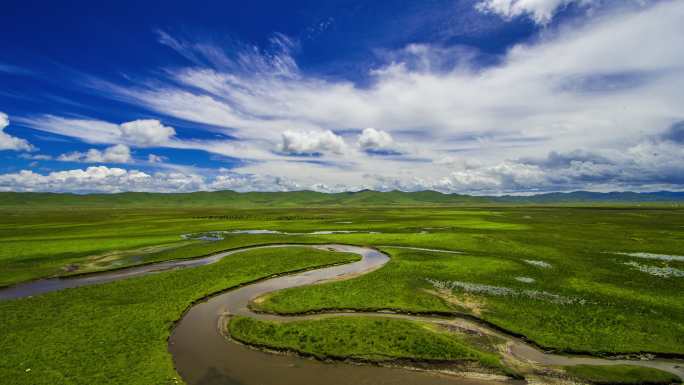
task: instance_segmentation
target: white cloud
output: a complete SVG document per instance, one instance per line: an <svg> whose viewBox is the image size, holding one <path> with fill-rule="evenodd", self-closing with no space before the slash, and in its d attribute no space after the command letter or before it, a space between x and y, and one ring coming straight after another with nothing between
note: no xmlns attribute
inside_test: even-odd
<svg viewBox="0 0 684 385"><path fill-rule="evenodd" d="M98 163L130 163L133 161L129 146L118 144L107 148L102 151L95 149L90 149L86 152L80 152L76 151L60 155L56 160L67 162Z"/></svg>
<svg viewBox="0 0 684 385"><path fill-rule="evenodd" d="M295 41L284 35L279 33L274 34L269 40L270 46L264 49L251 45L247 46L238 42L233 42L233 49L240 53L235 57L229 57L224 51L213 44L205 42L190 42L177 39L162 30L157 30L158 41L172 49L187 59L199 66L209 65L226 71L242 73L258 73L271 76L286 77L296 76L298 69L297 64L292 57L291 52L298 45Z"/></svg>
<svg viewBox="0 0 684 385"><path fill-rule="evenodd" d="M29 170L23 170L17 173L0 174L0 191L70 192L85 193L97 192L110 193L129 191L162 192L184 192L231 189L237 191L282 191L297 190L301 187L295 183L284 178L225 172L213 177L208 177L190 172L166 172L148 173L137 170L129 170L104 166L93 166L86 169L77 169L40 174Z"/></svg>
<svg viewBox="0 0 684 385"><path fill-rule="evenodd" d="M137 146L144 147L158 146L166 144L176 133L174 128L162 125L160 121L152 119L145 119L143 120L137 120L121 124L119 127L122 139L127 142Z"/></svg>
<svg viewBox="0 0 684 385"><path fill-rule="evenodd" d="M103 192L110 193L126 191L161 191L165 192L192 191L203 189L204 185L204 180L201 176L178 173L160 173L150 174L136 170L127 170L119 168L110 168L105 166L87 167L89 168L54 172L45 175L26 170L16 173L0 175L0 191L34 191L73 192Z"/></svg>
<svg viewBox="0 0 684 385"><path fill-rule="evenodd" d="M395 151L395 144L393 138L388 132L371 128L365 128L359 136L357 142L360 148L365 151Z"/></svg>
<svg viewBox="0 0 684 385"><path fill-rule="evenodd" d="M622 151L606 150L596 152L576 151L561 154L552 152L546 158L506 161L493 166L475 165L462 165L456 170L433 185L432 188L444 191L460 191L493 194L508 193L519 191L554 191L584 189L602 191L625 190L655 190L663 188L678 189L684 184L684 145L673 141L649 138Z"/></svg>
<svg viewBox="0 0 684 385"><path fill-rule="evenodd" d="M415 191L429 189L450 193L498 194L534 191L538 192L586 189L597 191L631 190L638 191L653 191L665 189L680 189L684 184L684 144L656 137L645 140L622 151L606 150L599 152L576 151L565 153L550 153L546 157L508 160L491 165L453 156L437 162L420 163L412 168L395 173L382 172L398 168L397 162L380 158L374 159L375 168L381 172L360 174L354 167L332 171L329 167L315 162L278 162L265 167L259 163L237 170L220 170L218 175L204 175L205 170L164 164L170 172L149 173L102 166L76 170L54 172L44 175L25 170L18 173L0 174L0 191L64 191L87 192L150 191L168 192L205 190L270 191L314 190L328 192L351 191L363 189Z"/></svg>
<svg viewBox="0 0 684 385"><path fill-rule="evenodd" d="M644 183L680 186L672 174L680 143L648 142L647 138L662 134L663 130L684 118L680 103L684 98L684 50L679 49L684 29L684 1L664 1L641 7L604 7L600 15L561 25L509 50L488 68L462 58L477 58L478 52L464 53L423 44L407 47L371 73L370 81L362 85L303 74L285 49L273 60L258 50L241 51L233 56L210 44L193 44L161 36L167 45L193 59L193 67L167 70L170 79L157 79L131 87L102 82L88 84L122 101L134 103L163 115L210 125L218 132L232 136L235 140L182 140L170 135L162 146L206 151L246 160L237 171L252 175L271 175L294 181L303 187L318 186L325 189L396 186L408 189L432 186L450 191L578 188L589 185L599 188L630 186L639 174L650 176ZM43 130L82 139L90 143L134 145L132 137L124 138L119 125L100 121L45 117L26 123ZM373 157L361 146L345 146L350 128L379 127L396 143L401 143L401 156ZM496 2L507 13L520 9L543 21L568 2L518 1ZM550 151L568 155L579 149L608 158L610 163L584 157L571 158L561 171L526 160L545 157ZM318 164L296 154L321 153ZM648 157L647 150L660 151L668 157ZM380 139L362 142L381 145Z"/></svg>
<svg viewBox="0 0 684 385"><path fill-rule="evenodd" d="M435 183L434 188L438 190L450 192L457 191L479 193L498 193L512 191L516 191L519 189L544 187L545 179L545 173L538 166L523 164L512 162L504 162L500 164L476 169L467 169L455 171Z"/></svg>
<svg viewBox="0 0 684 385"><path fill-rule="evenodd" d="M291 131L289 130L282 133L282 141L280 145L280 151L290 154L317 154L329 152L340 154L344 151L346 144L343 138L335 134L331 130L323 131Z"/></svg>
<svg viewBox="0 0 684 385"><path fill-rule="evenodd" d="M212 180L208 181L207 186L207 190L230 190L242 192L249 191L290 191L301 190L303 187L294 181L284 178L269 176L262 176L250 174L243 174L231 172L225 172L222 174L218 175Z"/></svg>
<svg viewBox="0 0 684 385"><path fill-rule="evenodd" d="M76 119L66 118L50 115L46 115L37 118L23 119L24 123L37 129L61 135L79 138L89 143L100 144L123 144L135 147L144 147L167 146L173 141L176 133L174 128L163 125L160 121L152 119L141 119L118 124L92 119Z"/></svg>
<svg viewBox="0 0 684 385"><path fill-rule="evenodd" d="M169 159L163 156L159 156L154 154L149 154L147 159L149 163L163 163Z"/></svg>
<svg viewBox="0 0 684 385"><path fill-rule="evenodd" d="M482 12L490 12L498 14L508 19L522 15L529 15L537 24L546 24L550 22L557 10L567 6L573 3L583 6L589 6L598 3L598 0L482 0L476 5L476 9Z"/></svg>
<svg viewBox="0 0 684 385"><path fill-rule="evenodd" d="M359 87L345 81L337 82L303 76L275 77L257 72L253 74L223 72L206 68L193 68L172 72L174 80L191 87L186 89L169 86L138 89L107 85L100 86L128 100L145 105L157 111L184 119L225 127L225 132L258 147L263 140L266 147L280 142L284 131L323 131L351 127L380 127L400 141L407 131L424 131L417 144L425 144L436 150L446 147L458 137L481 138L514 137L531 139L552 135L565 145L574 142L611 142L617 134L626 137L668 124L668 117L682 116L676 101L681 94L683 52L677 49L683 27L679 20L684 8L681 3L669 2L636 11L617 12L614 16L589 20L585 25L559 31L528 45L515 46L495 67L477 70L461 64L450 71L412 71L410 66L395 62L375 72L375 81L368 87ZM433 47L408 50L404 55L420 55L420 63L436 55L425 54ZM489 143L492 150L500 143ZM436 56L454 54L448 51Z"/></svg>
<svg viewBox="0 0 684 385"><path fill-rule="evenodd" d="M122 138L120 127L121 125L100 120L90 119L79 119L67 118L50 115L39 116L39 117L22 119L25 124L42 131L77 138L87 143L98 144L126 144L130 146L135 146ZM240 158L268 160L274 157L269 149L255 146L238 141L216 140L181 140L172 136L167 142L158 145L164 147L182 149L202 150L208 152Z"/></svg>
<svg viewBox="0 0 684 385"><path fill-rule="evenodd" d="M45 154L35 154L23 153L18 156L23 159L38 160L51 160L52 156Z"/></svg>
<svg viewBox="0 0 684 385"><path fill-rule="evenodd" d="M24 139L18 138L10 135L4 132L4 130L9 124L9 118L7 114L0 112L0 150L27 151L32 151L36 149L30 143Z"/></svg>

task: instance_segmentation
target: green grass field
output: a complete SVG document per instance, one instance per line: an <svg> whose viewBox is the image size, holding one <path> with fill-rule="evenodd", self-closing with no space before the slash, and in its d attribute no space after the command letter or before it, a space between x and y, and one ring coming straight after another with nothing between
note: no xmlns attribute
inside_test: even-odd
<svg viewBox="0 0 684 385"><path fill-rule="evenodd" d="M234 317L228 324L231 337L248 344L292 351L314 356L323 359L352 359L375 362L412 361L440 362L451 361L473 363L500 373L504 372L503 367L497 355L475 349L462 336L440 330L428 323L385 318L355 317L341 317L307 321L279 322L262 321L244 317Z"/></svg>
<svg viewBox="0 0 684 385"><path fill-rule="evenodd" d="M565 371L580 380L588 381L593 384L602 385L665 385L681 383L681 380L669 373L654 369L626 365L606 366L576 365L578 366L566 367Z"/></svg>
<svg viewBox="0 0 684 385"><path fill-rule="evenodd" d="M41 277L120 267L128 265L177 258L195 257L209 251L262 243L272 243L280 240L294 242L315 242L315 239L336 238L319 236L311 240L299 234L296 238L279 235L259 236L227 235L225 241L208 245L201 242L183 240L180 235L218 230L265 229L301 233L323 230L371 231L410 233L423 231L415 225L415 215L426 214L435 216L431 219L420 225L437 227L455 223L434 208L407 214L398 209L357 209L352 216L346 209L288 209L224 210L209 208L186 208L106 209L98 207L52 208L22 208L0 208L0 286ZM459 227L465 229L518 228L522 225L490 221L484 215L488 211L451 209L449 214L457 216ZM155 250L153 246L163 246L165 250ZM79 269L71 272L76 265Z"/></svg>
<svg viewBox="0 0 684 385"><path fill-rule="evenodd" d="M382 269L352 280L283 291L271 296L259 305L266 310L285 313L341 309L395 309L413 312L465 312L557 350L609 353L647 352L684 354L684 279L678 272L684 271L684 260L623 253L646 253L675 256L684 255L684 210L662 207L537 207L471 206L266 208L178 207L136 207L106 208L101 204L68 206L47 204L30 207L18 205L0 207L0 286L50 276L75 274L171 259L192 258L227 249L271 243L342 243L375 246L391 255L391 261ZM16 378L18 383L161 383L175 376L164 342L171 324L192 301L207 294L274 273L339 261L340 255L309 254L291 259L262 250L234 256L217 265L168 273L0 303L0 347L5 354L0 362L0 378ZM181 238L182 234L267 228L289 234L224 234L224 240L213 242ZM455 250L463 254L408 250L388 246L400 246ZM324 230L358 231L346 234L306 234Z"/></svg>
<svg viewBox="0 0 684 385"><path fill-rule="evenodd" d="M357 255L313 250L309 248L284 248L249 251L234 254L216 264L192 269L174 271L125 280L107 284L67 290L19 300L0 302L0 349L3 353L0 362L0 383L23 384L85 384L174 384L173 378L177 378L167 347L167 340L172 325L192 302L213 293L247 282L279 273L359 259Z"/></svg>
<svg viewBox="0 0 684 385"><path fill-rule="evenodd" d="M659 287L648 279L630 283L634 288L632 292L618 282L635 274L613 262L619 270L610 274L610 261L605 261L604 274L596 278L597 262L564 266L560 261L543 258L553 264L551 268L540 268L518 260L481 256L452 254L385 248L381 248L392 256L392 260L380 270L353 280L281 291L268 297L257 306L261 310L282 313L298 313L327 309L358 309L365 310L396 309L408 312L462 312L469 313L512 331L526 336L544 346L561 350L600 353L636 352L644 351L684 353L684 305L680 297L681 281L676 278ZM467 284L466 289L455 285L447 301L433 294L439 290L428 279L440 282ZM604 283L579 286L576 282L592 282L593 279L612 280L612 284ZM534 278L534 283L518 282L515 277ZM599 290L623 286L619 291Z"/></svg>

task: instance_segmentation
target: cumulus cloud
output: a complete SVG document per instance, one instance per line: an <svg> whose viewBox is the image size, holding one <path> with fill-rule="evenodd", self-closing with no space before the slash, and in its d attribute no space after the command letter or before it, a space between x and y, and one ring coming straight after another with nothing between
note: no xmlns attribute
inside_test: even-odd
<svg viewBox="0 0 684 385"><path fill-rule="evenodd" d="M486 194L516 191L520 189L541 188L545 188L545 173L537 166L507 161L496 165L472 169L457 170L435 182L433 188L440 191L451 192L455 191Z"/></svg>
<svg viewBox="0 0 684 385"><path fill-rule="evenodd" d="M68 192L85 193L99 192L104 193L112 193L128 191L159 192L181 192L223 190L228 189L238 191L284 191L297 190L301 188L298 184L284 178L246 174L242 174L226 171L212 177L205 176L190 172L166 172L148 173L137 170L129 170L104 166L94 166L83 169L77 169L40 174L29 170L23 170L17 173L0 174L0 191Z"/></svg>
<svg viewBox="0 0 684 385"><path fill-rule="evenodd" d="M93 163L131 163L133 160L129 146L118 144L107 148L102 151L95 149L90 149L86 152L79 152L77 151L63 154L57 157L58 161L70 162Z"/></svg>
<svg viewBox="0 0 684 385"><path fill-rule="evenodd" d="M150 174L135 170L127 170L119 168L110 168L105 166L87 167L89 168L54 172L45 175L26 170L17 173L5 174L0 175L0 191L40 191L63 192L99 192L110 193L126 191L152 191L173 192L194 191L202 189L204 185L204 179L197 175L191 175L179 173L160 173Z"/></svg>
<svg viewBox="0 0 684 385"><path fill-rule="evenodd" d="M0 150L27 151L31 151L35 150L34 146L24 139L12 136L4 132L4 130L9 124L9 118L7 114L0 112Z"/></svg>
<svg viewBox="0 0 684 385"><path fill-rule="evenodd" d="M329 130L325 131L291 131L289 130L282 133L282 141L279 150L288 154L319 154L329 152L340 154L344 151L346 144L343 138Z"/></svg>
<svg viewBox="0 0 684 385"><path fill-rule="evenodd" d="M142 147L160 146L166 144L176 133L174 128L162 125L160 121L152 119L146 119L142 120L136 120L119 125L119 129L123 140L134 145Z"/></svg>
<svg viewBox="0 0 684 385"><path fill-rule="evenodd" d="M550 22L557 10L567 6L570 4L575 4L586 7L598 3L598 0L485 0L478 2L475 8L482 12L489 12L497 14L508 19L522 15L529 15L537 24L546 24Z"/></svg>
<svg viewBox="0 0 684 385"><path fill-rule="evenodd" d="M395 148L395 144L393 138L388 132L371 128L365 128L359 136L357 143L362 150L372 153L391 153L395 154L398 153Z"/></svg>

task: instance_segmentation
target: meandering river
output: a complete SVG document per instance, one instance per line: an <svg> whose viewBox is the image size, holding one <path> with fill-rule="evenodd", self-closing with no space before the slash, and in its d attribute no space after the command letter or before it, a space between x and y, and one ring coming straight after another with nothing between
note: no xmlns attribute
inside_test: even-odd
<svg viewBox="0 0 684 385"><path fill-rule="evenodd" d="M343 363L325 363L292 355L277 355L255 350L228 340L223 333L225 318L228 314L249 316L261 319L277 319L294 320L335 316L360 315L404 318L443 323L456 323L459 327L499 336L508 340L508 353L517 359L545 365L571 365L582 364L603 365L630 364L665 370L684 378L684 362L677 360L617 360L578 356L569 356L545 353L524 341L472 320L456 318L447 319L380 313L344 313L298 316L281 316L251 312L248 305L252 299L274 291L337 279L346 279L378 269L389 261L389 257L376 249L355 246L331 244L310 246L296 245L280 245L258 246L219 253L208 257L186 260L170 261L65 279L56 278L34 281L0 289L0 300L19 298L69 288L97 284L179 268L190 268L214 263L231 254L262 248L311 247L358 254L363 258L356 262L267 279L213 296L192 306L176 324L169 339L169 349L178 372L186 383L193 385L219 385L280 384L285 385L318 384L338 385L375 384L379 385L390 384L417 385L494 384L505 383L499 380L467 378L430 372Z"/></svg>

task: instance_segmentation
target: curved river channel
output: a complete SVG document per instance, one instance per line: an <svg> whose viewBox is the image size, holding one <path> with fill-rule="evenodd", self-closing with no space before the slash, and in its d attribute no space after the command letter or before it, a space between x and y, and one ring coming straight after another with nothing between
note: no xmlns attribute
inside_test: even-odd
<svg viewBox="0 0 684 385"><path fill-rule="evenodd" d="M259 248L310 247L340 252L356 253L362 257L361 261L267 279L213 296L192 306L176 324L169 339L169 349L178 372L185 382L191 385L294 385L309 384L350 385L376 384L380 385L399 384L403 385L510 384L519 381L488 379L474 379L430 372L344 363L326 363L291 355L272 354L256 350L229 340L223 333L227 315L243 315L265 320L297 320L336 316L359 315L412 319L452 325L482 333L498 336L508 341L508 353L517 360L545 365L575 365L580 364L603 365L629 364L661 369L684 378L684 362L680 360L618 360L579 356L570 356L545 353L522 340L493 329L482 323L457 317L445 318L412 316L386 313L341 313L299 316L281 316L251 312L248 306L251 300L268 293L283 289L354 277L378 269L389 261L389 257L376 249L355 246L332 244L311 246L299 245L279 245L259 246L223 252L207 257L188 260L169 261L72 278L39 280L0 289L0 300L20 298L63 289L102 283L179 268L195 267L214 263L229 255Z"/></svg>

